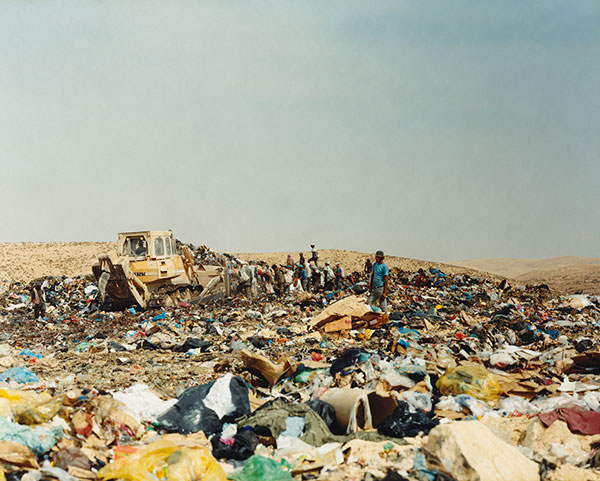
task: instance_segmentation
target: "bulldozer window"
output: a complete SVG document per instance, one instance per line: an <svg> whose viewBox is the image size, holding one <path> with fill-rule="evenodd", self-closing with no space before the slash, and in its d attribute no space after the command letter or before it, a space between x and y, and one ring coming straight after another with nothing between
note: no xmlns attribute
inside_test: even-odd
<svg viewBox="0 0 600 481"><path fill-rule="evenodd" d="M170 256L174 253L172 253L171 244L171 239L167 237L165 239L164 237L165 245L166 256Z"/></svg>
<svg viewBox="0 0 600 481"><path fill-rule="evenodd" d="M125 253L131 257L135 257L146 256L147 252L147 247L145 239L142 237L135 237L133 238L128 238L125 243Z"/></svg>
<svg viewBox="0 0 600 481"><path fill-rule="evenodd" d="M154 253L156 257L164 256L164 248L163 239L161 238L155 238L154 245Z"/></svg>

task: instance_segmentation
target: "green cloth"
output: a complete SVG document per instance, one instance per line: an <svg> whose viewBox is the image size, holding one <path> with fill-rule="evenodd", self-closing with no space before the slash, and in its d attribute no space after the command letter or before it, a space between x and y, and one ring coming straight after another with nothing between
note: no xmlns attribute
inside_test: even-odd
<svg viewBox="0 0 600 481"><path fill-rule="evenodd" d="M313 446L319 447L327 443L334 442L344 443L353 439L359 439L369 441L386 441L391 439L398 444L404 444L400 439L384 436L376 431L365 431L344 435L335 435L331 432L323 419L305 403L287 403L284 398L276 398L269 406L257 410L252 414L237 419L238 428L263 426L269 428L274 438L277 438L286 427L286 419L290 416L302 416L305 420L304 434L299 439Z"/></svg>

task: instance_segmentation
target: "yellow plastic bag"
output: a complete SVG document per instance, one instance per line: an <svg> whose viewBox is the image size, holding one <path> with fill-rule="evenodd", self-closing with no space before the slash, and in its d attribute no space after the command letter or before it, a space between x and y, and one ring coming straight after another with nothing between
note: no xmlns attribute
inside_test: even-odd
<svg viewBox="0 0 600 481"><path fill-rule="evenodd" d="M436 385L443 395L451 395L468 394L476 398L486 401L496 401L502 393L502 390L494 375L481 366L459 366L459 367L447 369L443 376L438 379Z"/></svg>
<svg viewBox="0 0 600 481"><path fill-rule="evenodd" d="M144 447L135 453L112 462L101 469L98 473L98 478L107 480L114 479L122 479L128 481L154 481L158 479L164 481L226 481L226 476L221 466L206 448L181 448L171 441L165 440L159 440Z"/></svg>
<svg viewBox="0 0 600 481"><path fill-rule="evenodd" d="M49 394L45 392L39 393L32 391L24 391L9 389L4 390L0 389L0 416L13 418L20 424L30 425L35 424L42 424L53 418L59 411L62 405L61 398L54 398Z"/></svg>

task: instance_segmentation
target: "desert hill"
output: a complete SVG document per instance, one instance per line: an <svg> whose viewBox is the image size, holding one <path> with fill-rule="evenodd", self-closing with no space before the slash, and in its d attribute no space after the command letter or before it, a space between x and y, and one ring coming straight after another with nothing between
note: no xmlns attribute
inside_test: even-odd
<svg viewBox="0 0 600 481"><path fill-rule="evenodd" d="M0 243L0 282L12 280L30 281L39 277L61 275L74 276L91 274L91 266L96 260L98 254L107 253L116 250L116 244L112 242L51 242L47 243Z"/></svg>
<svg viewBox="0 0 600 481"><path fill-rule="evenodd" d="M458 261L451 264L432 262L388 255L385 262L392 268L412 271L434 267L450 274L464 273L473 276L480 276L496 281L507 278L514 283L527 284L547 283L557 292L568 294L579 292L600 295L600 258L570 257L562 257L540 260L501 258ZM115 251L115 242L55 242L53 243L0 243L0 284L12 280L28 281L45 276L62 275L73 276L91 274L91 267L99 254ZM333 265L339 262L347 273L362 270L366 259L374 257L370 254L353 251L333 249L319 250L319 259L321 263L328 261ZM288 252L276 253L233 253L238 257L245 260L253 260L281 264L285 263ZM291 251L293 259L298 260L299 254ZM305 252L305 256L309 256L310 252Z"/></svg>
<svg viewBox="0 0 600 481"><path fill-rule="evenodd" d="M558 291L570 294L579 292L600 295L600 258L594 258L574 256L565 256L540 260L508 258L478 259L451 262L452 264L480 271L513 278L526 284L546 283Z"/></svg>
<svg viewBox="0 0 600 481"><path fill-rule="evenodd" d="M115 251L116 247L114 242L58 242L54 243L0 243L0 281L15 280L28 281L45 276L62 275L73 276L91 274L91 267L99 254ZM373 259L373 255L352 251L330 249L319 251L320 264L328 260L333 265L339 262L347 273L363 270L367 258ZM387 256L386 261L390 267L413 271L435 267L452 274L463 273L471 275L481 275L477 271L463 267L399 257ZM281 264L285 263L288 252L278 253L234 253L234 255L244 260L253 260ZM298 261L299 253L291 252L293 259ZM487 275L496 281L501 278L496 275ZM305 252L306 257L310 254Z"/></svg>

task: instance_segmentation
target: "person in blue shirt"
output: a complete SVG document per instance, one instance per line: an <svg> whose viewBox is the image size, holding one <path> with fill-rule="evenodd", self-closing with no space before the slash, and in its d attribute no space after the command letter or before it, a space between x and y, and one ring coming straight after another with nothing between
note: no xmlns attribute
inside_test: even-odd
<svg viewBox="0 0 600 481"><path fill-rule="evenodd" d="M378 301L382 310L387 313L387 296L389 273L389 267L384 263L384 253L380 250L375 253L376 260L372 267L369 287L371 292L367 300L368 305L372 305Z"/></svg>
<svg viewBox="0 0 600 481"><path fill-rule="evenodd" d="M307 284L308 278L307 271L304 265L300 265L299 268L300 268L299 277L302 286L304 290L304 291L308 291L308 282Z"/></svg>

